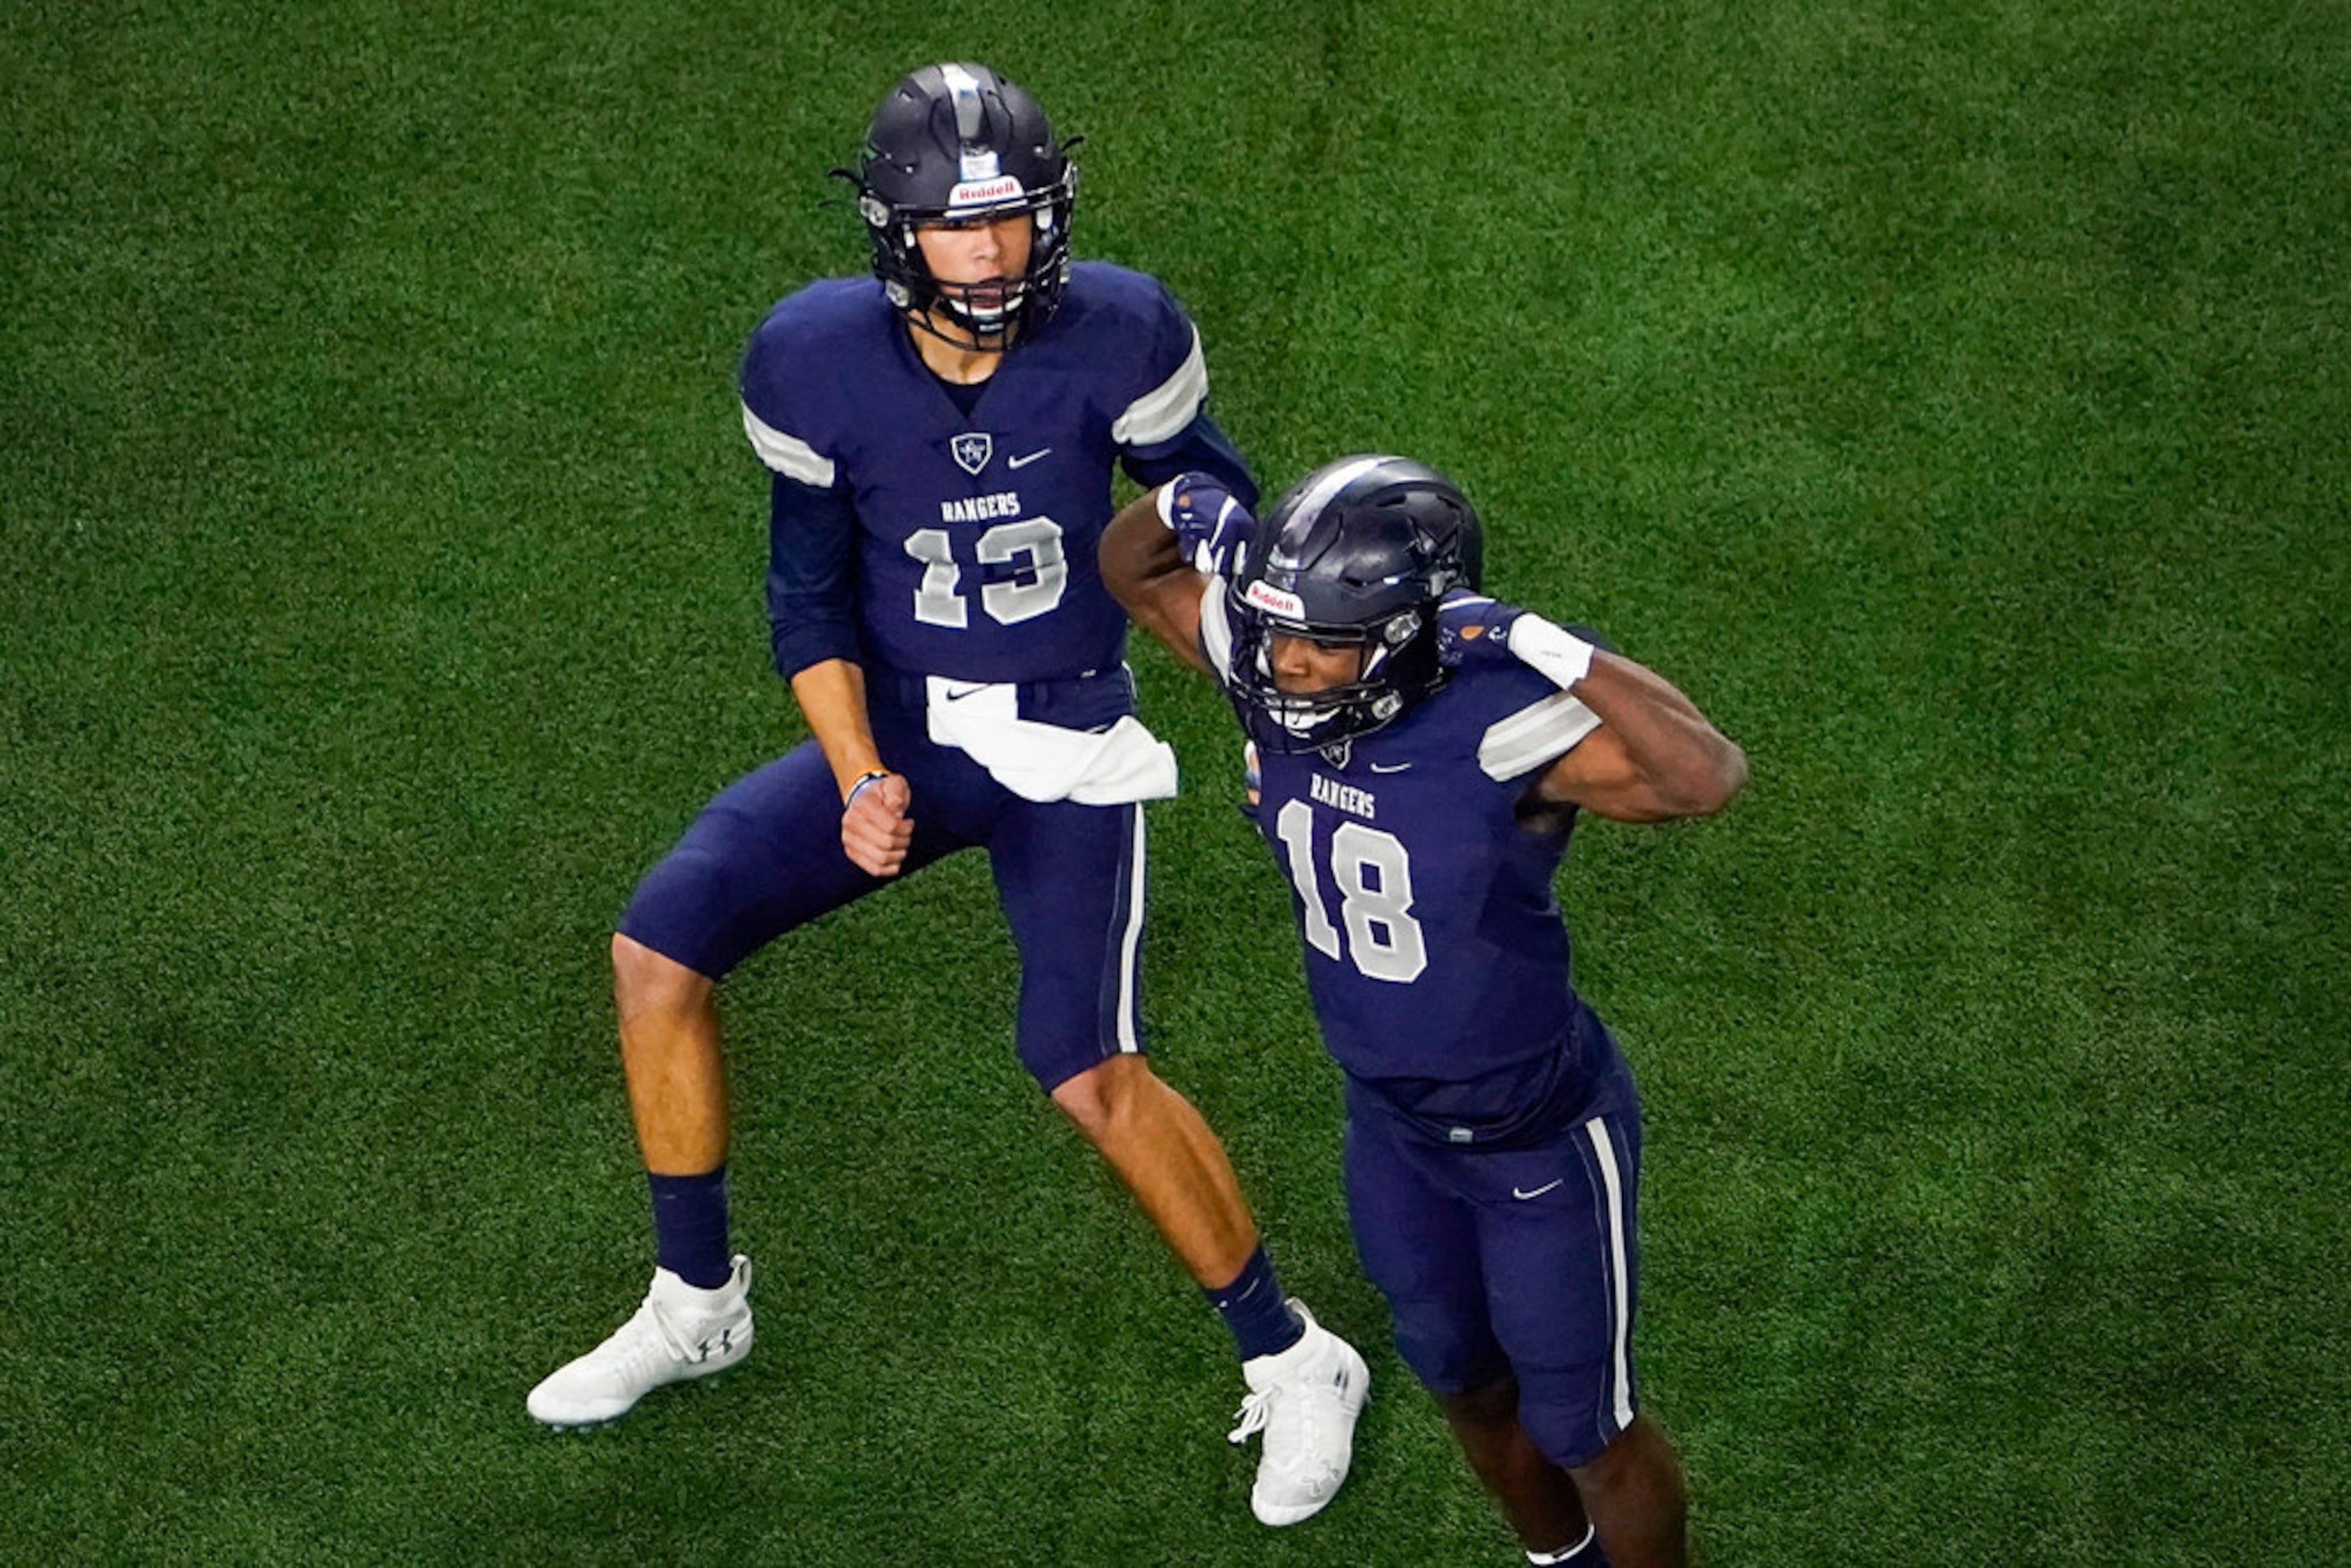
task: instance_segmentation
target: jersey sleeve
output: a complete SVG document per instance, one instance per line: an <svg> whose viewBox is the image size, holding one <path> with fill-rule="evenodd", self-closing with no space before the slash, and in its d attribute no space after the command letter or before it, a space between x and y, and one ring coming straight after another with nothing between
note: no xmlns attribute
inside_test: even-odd
<svg viewBox="0 0 2351 1568"><path fill-rule="evenodd" d="M754 333L745 351L738 382L745 433L760 461L778 476L820 489L832 489L839 476L836 464L813 413L795 392L807 377L793 378L794 360L800 360L803 373L810 355L798 341L797 297L779 305Z"/></svg>
<svg viewBox="0 0 2351 1568"><path fill-rule="evenodd" d="M1508 711L1487 727L1479 741L1479 760L1483 771L1499 781L1510 781L1547 767L1601 727L1602 719L1579 699L1530 669L1511 670L1503 699ZM1586 627L1576 626L1573 632L1598 647L1614 652L1613 645Z"/></svg>
<svg viewBox="0 0 2351 1568"><path fill-rule="evenodd" d="M1134 329L1142 339L1139 376L1127 402L1113 417L1112 438L1123 450L1149 452L1180 436L1204 408L1209 382L1197 328L1163 286L1154 283Z"/></svg>
<svg viewBox="0 0 2351 1568"><path fill-rule="evenodd" d="M1196 471L1209 474L1247 507L1255 509L1260 496L1245 459L1232 442L1204 409L1173 441L1146 452L1131 450L1122 453L1122 465L1128 476L1145 487L1155 487L1185 473Z"/></svg>
<svg viewBox="0 0 2351 1568"><path fill-rule="evenodd" d="M848 496L837 488L820 488L777 472L772 478L767 597L773 656L778 673L787 680L811 664L836 658L862 663L862 653L852 608L855 515Z"/></svg>
<svg viewBox="0 0 2351 1568"><path fill-rule="evenodd" d="M1569 693L1554 690L1489 726L1479 739L1479 764L1489 776L1501 782L1517 779L1550 765L1600 727L1600 719L1591 709Z"/></svg>
<svg viewBox="0 0 2351 1568"><path fill-rule="evenodd" d="M1244 457L1207 413L1208 377L1199 332L1186 313L1164 286L1148 279L1148 293L1141 304L1142 319L1134 329L1145 346L1140 358L1143 372L1130 400L1114 416L1112 433L1126 473L1140 484L1153 486L1190 469L1209 473L1247 506L1256 507L1259 492Z"/></svg>
<svg viewBox="0 0 2351 1568"><path fill-rule="evenodd" d="M855 521L853 506L816 408L798 394L811 378L794 374L795 361L816 358L802 342L802 296L779 306L754 334L745 352L739 381L744 428L754 452L772 474L767 595L773 654L778 673L786 677L831 657L855 661L862 656L853 608Z"/></svg>

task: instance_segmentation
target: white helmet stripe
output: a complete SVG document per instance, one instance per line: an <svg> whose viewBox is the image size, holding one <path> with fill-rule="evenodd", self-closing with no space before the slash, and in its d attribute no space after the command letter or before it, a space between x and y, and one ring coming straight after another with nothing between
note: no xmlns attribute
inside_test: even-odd
<svg viewBox="0 0 2351 1568"><path fill-rule="evenodd" d="M942 78L949 90L955 110L957 137L960 142L970 143L977 138L982 129L984 109L979 94L979 83L962 65L949 63L940 67Z"/></svg>
<svg viewBox="0 0 2351 1568"><path fill-rule="evenodd" d="M1292 518L1311 518L1348 484L1365 472L1391 459L1385 454L1364 456L1341 465L1325 475L1320 483L1299 502L1290 514Z"/></svg>

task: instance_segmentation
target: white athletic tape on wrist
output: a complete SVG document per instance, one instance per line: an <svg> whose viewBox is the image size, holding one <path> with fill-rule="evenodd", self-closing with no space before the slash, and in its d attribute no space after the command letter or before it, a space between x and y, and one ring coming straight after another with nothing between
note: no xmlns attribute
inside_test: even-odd
<svg viewBox="0 0 2351 1568"><path fill-rule="evenodd" d="M1594 645L1531 612L1521 613L1511 623L1506 635L1509 652L1565 690L1588 674L1595 650Z"/></svg>

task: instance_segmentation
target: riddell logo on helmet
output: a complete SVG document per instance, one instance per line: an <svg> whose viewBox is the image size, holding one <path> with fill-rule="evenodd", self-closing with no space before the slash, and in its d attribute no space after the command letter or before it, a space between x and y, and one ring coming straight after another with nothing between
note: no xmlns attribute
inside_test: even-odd
<svg viewBox="0 0 2351 1568"><path fill-rule="evenodd" d="M1020 197L1024 193L1020 180L1013 176L1004 176L997 179L956 183L949 193L948 204L950 208L996 203Z"/></svg>
<svg viewBox="0 0 2351 1568"><path fill-rule="evenodd" d="M1304 607L1298 596L1274 588L1260 580L1248 584L1244 596L1248 602L1270 613L1294 621L1304 621Z"/></svg>

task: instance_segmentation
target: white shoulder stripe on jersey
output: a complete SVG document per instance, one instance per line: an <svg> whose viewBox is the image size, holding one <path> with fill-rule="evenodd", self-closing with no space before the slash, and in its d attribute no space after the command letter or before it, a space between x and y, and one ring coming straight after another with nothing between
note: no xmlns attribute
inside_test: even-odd
<svg viewBox="0 0 2351 1568"><path fill-rule="evenodd" d="M1164 383L1133 402L1113 424L1113 439L1121 446L1148 445L1172 438L1191 423L1205 401L1207 390L1207 375L1197 327L1193 328L1190 351L1182 364Z"/></svg>
<svg viewBox="0 0 2351 1568"><path fill-rule="evenodd" d="M1213 671L1220 681L1228 680L1231 674L1232 632L1226 613L1226 584L1222 578L1213 577L1207 580L1200 604L1199 626L1202 646Z"/></svg>
<svg viewBox="0 0 2351 1568"><path fill-rule="evenodd" d="M1490 726L1479 742L1479 763L1492 779L1503 780L1520 776L1566 753L1601 725L1599 717L1574 695L1562 691L1540 700Z"/></svg>
<svg viewBox="0 0 2351 1568"><path fill-rule="evenodd" d="M778 474L820 488L831 488L836 472L834 462L819 455L810 444L766 423L746 404L743 409L744 427L752 445L762 462Z"/></svg>

